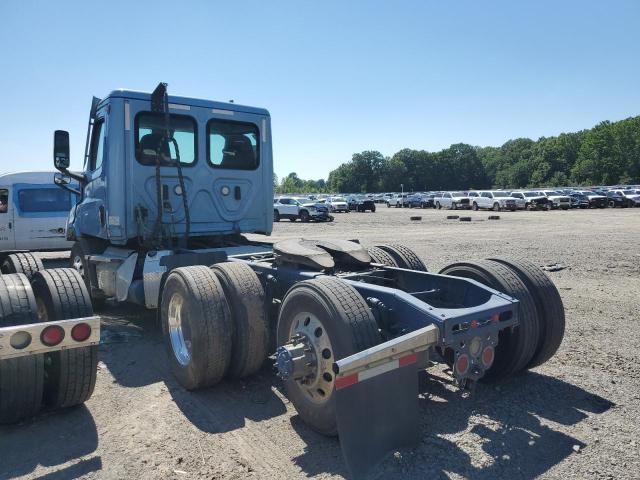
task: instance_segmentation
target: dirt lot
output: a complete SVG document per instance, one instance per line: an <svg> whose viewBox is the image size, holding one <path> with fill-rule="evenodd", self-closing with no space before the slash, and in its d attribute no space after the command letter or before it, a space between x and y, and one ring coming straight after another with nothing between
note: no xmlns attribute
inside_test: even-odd
<svg viewBox="0 0 640 480"><path fill-rule="evenodd" d="M272 239L299 236L357 238L365 244L386 241L402 242L414 249L435 272L450 262L498 255L528 259L540 265L560 263L568 268L550 274L558 287L566 307L568 324L564 343L556 356L542 367L497 386L479 386L472 398L464 398L436 378L444 374L438 368L421 388L422 443L416 448L393 455L382 464L374 478L622 478L640 478L638 448L640 441L640 328L637 323L640 294L640 209L501 213L500 221L488 221L486 212L473 212L471 224L445 219L446 211L415 211L380 208L376 214L339 214L332 224L276 223ZM189 393L180 388L168 373L164 350L153 315L141 310L114 310L107 313L96 392L86 406L46 415L0 431L0 478L77 478L191 478L224 479L341 478L346 475L337 439L324 438L306 428L280 390L280 384L267 365L259 376L246 381L226 382L205 392ZM410 222L409 214L422 214L422 222Z"/></svg>

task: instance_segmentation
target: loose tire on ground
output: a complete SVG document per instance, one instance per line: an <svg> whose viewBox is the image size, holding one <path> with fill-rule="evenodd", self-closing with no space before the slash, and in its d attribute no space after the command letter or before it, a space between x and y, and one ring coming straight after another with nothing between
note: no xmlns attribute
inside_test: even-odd
<svg viewBox="0 0 640 480"><path fill-rule="evenodd" d="M45 372L44 403L51 408L64 408L81 404L90 398L94 390L96 380L98 359L98 346L90 346L57 351L45 354ZM59 268L37 272L32 279L32 284L37 306L38 320L42 322L79 318L93 315L91 300L83 279L74 268Z"/></svg>
<svg viewBox="0 0 640 480"><path fill-rule="evenodd" d="M30 278L37 272L44 269L41 259L30 252L21 252L8 255L2 264L1 268L2 274L21 273Z"/></svg>
<svg viewBox="0 0 640 480"><path fill-rule="evenodd" d="M375 264L376 263L392 267L398 267L397 263L391 255L384 250L378 247L369 247L367 251Z"/></svg>
<svg viewBox="0 0 640 480"><path fill-rule="evenodd" d="M301 282L294 285L285 296L279 314L277 329L277 345L284 345L290 340L298 322L307 315L312 316L323 324L320 335L327 335L332 347L329 358L333 362L360 351L378 344L381 340L376 322L364 299L352 286L337 278L323 276L315 279ZM314 430L325 435L337 435L335 401L332 388L321 399L315 399L296 381L291 379L283 381L287 396L293 404L301 418ZM333 371L326 371L331 377L333 382Z"/></svg>
<svg viewBox="0 0 640 480"><path fill-rule="evenodd" d="M223 262L211 267L220 282L229 306L233 325L231 361L227 375L233 378L242 378L257 372L261 367L268 354L269 336L269 326L265 309L265 296L264 289L257 275L248 265L234 262Z"/></svg>
<svg viewBox="0 0 640 480"><path fill-rule="evenodd" d="M473 279L519 300L519 325L511 329L502 329L499 334L499 341L495 354L495 360L492 367L487 371L483 380L489 381L502 379L527 368L536 350L538 344L541 321L533 298L527 287L517 275L509 268L497 262L488 260L474 261L455 263L444 268L439 272L442 274Z"/></svg>
<svg viewBox="0 0 640 480"><path fill-rule="evenodd" d="M40 410L43 392L44 372L44 355L31 355L12 359L0 360L0 423L14 423L34 415ZM8 274L0 276L0 327L37 323L36 304L31 287L27 278L24 274Z"/></svg>
<svg viewBox="0 0 640 480"><path fill-rule="evenodd" d="M215 273L207 266L189 266L174 269L167 278L162 293L160 317L171 370L180 384L187 390L194 390L214 385L224 377L230 365L232 345L232 324L230 310L221 285Z"/></svg>
<svg viewBox="0 0 640 480"><path fill-rule="evenodd" d="M534 355L526 368L533 368L546 362L556 353L562 342L565 329L565 316L564 307L559 293L552 281L541 269L531 262L521 260L517 261L503 258L492 258L491 260L504 264L516 273L526 286L532 295L540 316L540 337Z"/></svg>
<svg viewBox="0 0 640 480"><path fill-rule="evenodd" d="M412 270L423 271L428 271L426 266L413 250L401 244L397 244L384 244L376 245L376 247L385 251L394 259L398 266L398 267Z"/></svg>

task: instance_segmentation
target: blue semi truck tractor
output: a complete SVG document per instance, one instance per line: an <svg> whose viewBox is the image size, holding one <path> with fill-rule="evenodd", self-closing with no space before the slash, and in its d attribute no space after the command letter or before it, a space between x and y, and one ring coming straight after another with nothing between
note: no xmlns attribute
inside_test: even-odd
<svg viewBox="0 0 640 480"><path fill-rule="evenodd" d="M500 258L451 264L438 274L429 272L421 259L404 245L386 244L367 247L346 239L268 241L273 221L273 166L270 113L265 109L169 95L163 82L151 93L117 90L91 104L83 173L69 172L69 135L61 129L54 134L55 183L80 195L68 218L67 239L73 242L72 261L95 307L109 301L136 303L157 311L173 374L188 391L213 387L225 377L235 379L254 375L269 357L274 361L286 393L302 420L312 429L326 435L338 435L346 464L354 477L364 476L386 453L419 441L418 375L434 362L446 362L456 384L465 390L478 381L496 381L547 361L559 347L564 331L564 311L558 292L544 273L531 264ZM247 239L249 234L264 234L263 242Z"/></svg>

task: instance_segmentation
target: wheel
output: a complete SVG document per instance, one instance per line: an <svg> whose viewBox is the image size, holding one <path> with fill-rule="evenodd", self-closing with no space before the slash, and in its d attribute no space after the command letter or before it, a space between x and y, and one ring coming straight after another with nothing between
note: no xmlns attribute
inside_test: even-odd
<svg viewBox="0 0 640 480"><path fill-rule="evenodd" d="M217 263L211 267L220 282L225 296L229 305L233 327L230 365L227 374L230 378L241 378L256 373L261 367L267 356L269 343L269 326L266 315L264 289L257 275L248 265L234 262Z"/></svg>
<svg viewBox="0 0 640 480"><path fill-rule="evenodd" d="M352 286L334 277L321 276L314 279L297 283L287 293L283 300L278 319L277 330L277 345L282 346L294 344L311 350L310 363L304 366L304 377L284 379L285 392L303 421L314 430L325 435L337 435L337 430L334 391L334 375L332 367L334 362L353 354L376 345L381 340L377 325L372 313L365 301Z"/></svg>
<svg viewBox="0 0 640 480"><path fill-rule="evenodd" d="M496 202L495 204L494 202L493 209L495 211L499 211L501 210L500 206L498 202Z"/></svg>
<svg viewBox="0 0 640 480"><path fill-rule="evenodd" d="M525 209L528 211L532 211L533 209L531 203L526 203L525 205Z"/></svg>
<svg viewBox="0 0 640 480"><path fill-rule="evenodd" d="M472 206L472 210L477 211L479 210L478 206L476 202L473 202Z"/></svg>
<svg viewBox="0 0 640 480"><path fill-rule="evenodd" d="M391 255L384 250L378 247L373 246L367 249L368 252L373 262L384 265L394 267L398 267L397 263Z"/></svg>
<svg viewBox="0 0 640 480"><path fill-rule="evenodd" d="M301 210L299 216L300 214L300 218L303 223L308 223L310 219L310 216L307 210Z"/></svg>
<svg viewBox="0 0 640 480"><path fill-rule="evenodd" d="M390 208L391 206L389 202L387 202L387 207Z"/></svg>
<svg viewBox="0 0 640 480"><path fill-rule="evenodd" d="M457 208L457 204L456 202L452 202L451 207L452 210L457 210L458 206Z"/></svg>
<svg viewBox="0 0 640 480"><path fill-rule="evenodd" d="M559 293L552 281L541 269L531 262L521 260L517 261L501 258L493 258L492 260L503 264L515 272L527 287L535 302L540 319L540 335L535 352L527 368L533 368L546 362L556 353L562 342L565 329L565 316L564 307Z"/></svg>
<svg viewBox="0 0 640 480"><path fill-rule="evenodd" d="M401 244L384 244L376 245L378 248L388 253L394 260L399 268L402 268L419 271L428 271L426 266L413 250Z"/></svg>
<svg viewBox="0 0 640 480"><path fill-rule="evenodd" d="M21 252L8 255L2 264L1 268L1 272L5 274L20 273L24 274L30 279L36 271L45 270L41 259L30 252Z"/></svg>
<svg viewBox="0 0 640 480"><path fill-rule="evenodd" d="M30 355L23 357L0 360L0 423L14 423L34 415L40 410L43 392L44 372L44 355ZM23 274L0 275L0 327L37 323L36 304L28 278Z"/></svg>
<svg viewBox="0 0 640 480"><path fill-rule="evenodd" d="M193 390L214 385L224 377L230 365L232 345L232 324L230 310L221 285L216 275L210 268L203 266L190 266L173 269L167 278L162 294L160 315L164 340L168 355L170 367L178 382L187 390Z"/></svg>
<svg viewBox="0 0 640 480"><path fill-rule="evenodd" d="M273 221L275 222L279 222L280 220L280 215L278 210L274 210L274 214Z"/></svg>
<svg viewBox="0 0 640 480"><path fill-rule="evenodd" d="M98 360L98 345L57 351L45 354L45 372L44 401L47 406L54 408L63 408L81 404L90 398L94 390L96 380ZM78 272L71 268L60 268L41 271L35 274L32 280L32 284L37 306L38 321L45 322L85 317L93 315L91 300L84 281Z"/></svg>
<svg viewBox="0 0 640 480"><path fill-rule="evenodd" d="M376 211L376 207L374 204L371 208L371 213L375 213Z"/></svg>
<svg viewBox="0 0 640 480"><path fill-rule="evenodd" d="M442 208L440 203L438 202L436 202L436 207L437 209L441 209Z"/></svg>
<svg viewBox="0 0 640 480"><path fill-rule="evenodd" d="M93 307L95 311L102 310L105 306L106 302L106 298L96 292L92 286L91 278L91 274L88 263L86 259L86 254L83 250L80 242L75 242L71 251L71 258L72 268L76 270L81 276L90 295Z"/></svg>
<svg viewBox="0 0 640 480"><path fill-rule="evenodd" d="M487 372L483 380L490 381L499 380L514 374L526 368L532 359L538 344L540 328L540 318L533 297L521 279L511 269L497 262L488 260L455 263L446 267L439 272L442 274L472 279L515 298L520 302L518 314L519 325L511 329L502 329L499 334L499 342L495 352L495 362Z"/></svg>

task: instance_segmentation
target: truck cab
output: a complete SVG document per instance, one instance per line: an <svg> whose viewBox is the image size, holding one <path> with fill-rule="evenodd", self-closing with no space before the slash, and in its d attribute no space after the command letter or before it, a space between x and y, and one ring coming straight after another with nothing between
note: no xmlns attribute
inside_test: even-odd
<svg viewBox="0 0 640 480"><path fill-rule="evenodd" d="M62 250L71 248L71 244L65 239L65 227L68 214L75 199L71 194L60 189L53 183L54 172L19 172L0 175L0 255L15 251L32 250L44 251L49 250Z"/></svg>

